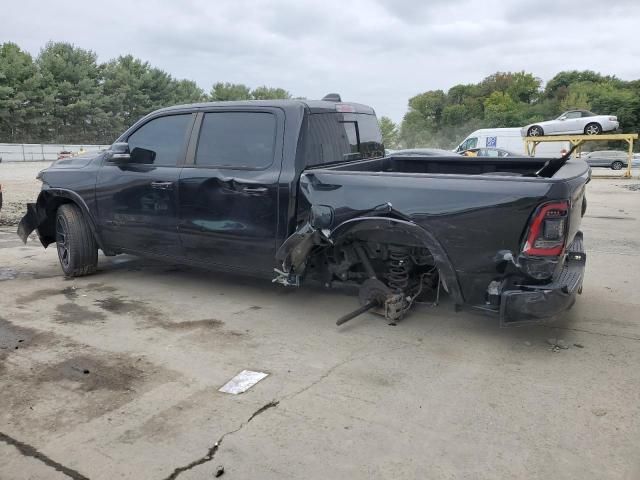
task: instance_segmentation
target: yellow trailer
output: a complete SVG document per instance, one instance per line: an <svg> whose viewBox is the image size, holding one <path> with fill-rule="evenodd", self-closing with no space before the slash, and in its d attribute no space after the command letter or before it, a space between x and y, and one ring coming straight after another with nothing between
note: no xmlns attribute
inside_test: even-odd
<svg viewBox="0 0 640 480"><path fill-rule="evenodd" d="M563 135L524 137L525 149L528 155L535 156L536 147L543 142L570 142L572 146L577 147L573 154L579 157L581 153L581 148L584 143L588 141L602 142L609 141L626 141L628 145L628 154L627 169L624 175L627 178L631 177L631 172L633 157L633 142L638 139L638 133L622 133L618 134L582 135Z"/></svg>

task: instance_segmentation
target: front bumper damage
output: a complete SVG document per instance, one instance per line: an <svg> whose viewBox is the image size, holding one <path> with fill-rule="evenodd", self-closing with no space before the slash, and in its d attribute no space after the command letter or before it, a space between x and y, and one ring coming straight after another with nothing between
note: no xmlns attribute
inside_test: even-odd
<svg viewBox="0 0 640 480"><path fill-rule="evenodd" d="M553 276L550 283L539 285L519 285L517 289L503 291L501 295L500 310L500 326L516 326L540 323L571 308L575 302L576 295L581 293L586 260L583 243L583 234L579 231L568 249L565 263L560 271Z"/></svg>
<svg viewBox="0 0 640 480"><path fill-rule="evenodd" d="M27 203L27 212L21 220L18 226L17 233L23 242L26 243L29 236L33 231L39 228L42 223L46 221L47 217L47 211L38 204L32 203ZM38 232L42 244L46 247L51 242L41 237L39 232Z"/></svg>

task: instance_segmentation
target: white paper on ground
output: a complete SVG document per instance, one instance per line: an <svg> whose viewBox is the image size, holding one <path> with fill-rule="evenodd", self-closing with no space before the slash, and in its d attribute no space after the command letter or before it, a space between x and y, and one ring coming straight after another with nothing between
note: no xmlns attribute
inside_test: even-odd
<svg viewBox="0 0 640 480"><path fill-rule="evenodd" d="M239 394L244 392L269 375L268 373L245 370L243 370L219 389L220 392L234 394Z"/></svg>

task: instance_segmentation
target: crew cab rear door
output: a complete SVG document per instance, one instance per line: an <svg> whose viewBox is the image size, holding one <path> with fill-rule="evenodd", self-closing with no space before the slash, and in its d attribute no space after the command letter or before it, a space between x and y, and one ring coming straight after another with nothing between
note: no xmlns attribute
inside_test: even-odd
<svg viewBox="0 0 640 480"><path fill-rule="evenodd" d="M267 273L272 271L275 253L278 216L278 189L282 163L284 120L283 110L270 107L214 107L198 115L186 163L180 174L179 229L184 255L193 260L246 271Z"/></svg>
<svg viewBox="0 0 640 480"><path fill-rule="evenodd" d="M136 252L178 256L180 252L178 232L178 185L179 173L185 158L188 141L196 116L192 112L154 117L129 134L126 140L129 145L130 159L124 163L106 160L97 175L96 194L99 226L105 243L113 248Z"/></svg>

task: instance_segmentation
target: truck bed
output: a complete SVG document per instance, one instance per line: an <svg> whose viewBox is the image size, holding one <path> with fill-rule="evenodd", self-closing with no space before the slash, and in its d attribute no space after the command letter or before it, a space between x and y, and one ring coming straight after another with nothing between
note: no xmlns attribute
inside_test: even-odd
<svg viewBox="0 0 640 480"><path fill-rule="evenodd" d="M507 176L512 177L556 177L557 171L562 170L562 177L583 174L588 168L584 162L576 160L570 160L561 168L546 169L546 173L536 174L549 163L558 162L560 159L524 157L492 158L452 156L448 157L418 156L391 156L382 158L362 160L327 167L323 168L336 172L390 173L403 174L427 174Z"/></svg>
<svg viewBox="0 0 640 480"><path fill-rule="evenodd" d="M523 158L500 159L471 157L389 157L370 159L308 169L303 172L300 181L301 190L310 205L329 206L333 211L333 227L357 216L373 215L386 205L421 227L437 240L454 268L465 302L476 305L483 303L486 287L497 274L495 261L507 252L515 258L520 252L524 235L533 213L544 202L565 200L570 202L571 207L567 238L569 244L578 232L584 201L584 188L589 179L589 166L583 161L575 158L563 163L560 159ZM544 167L545 174L536 175Z"/></svg>

